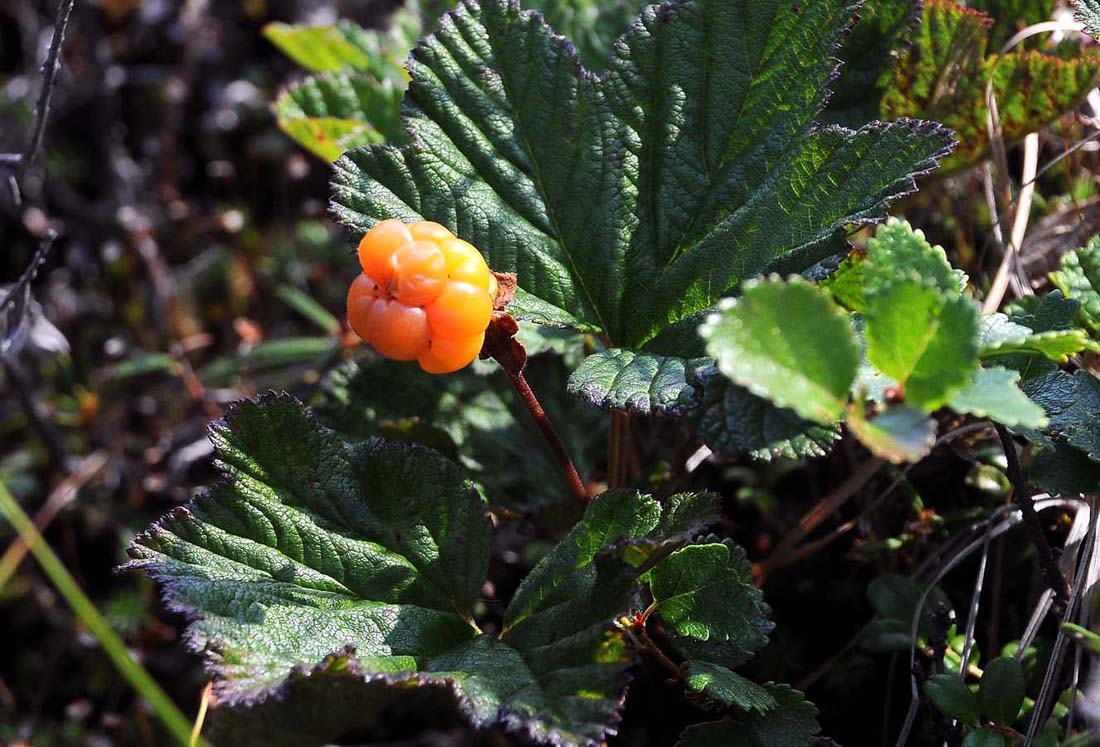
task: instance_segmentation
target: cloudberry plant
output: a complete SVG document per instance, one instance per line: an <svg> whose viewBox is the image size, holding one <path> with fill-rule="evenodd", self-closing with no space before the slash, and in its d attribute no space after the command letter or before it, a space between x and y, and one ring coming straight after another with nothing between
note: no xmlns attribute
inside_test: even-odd
<svg viewBox="0 0 1100 747"><path fill-rule="evenodd" d="M406 224L394 218L378 222L365 234L358 247L358 255L363 271L351 284L347 301L348 321L354 332L383 356L400 361L417 361L425 372L437 374L453 372L470 364L480 353L492 312L496 281L479 251L438 223L425 221Z"/></svg>

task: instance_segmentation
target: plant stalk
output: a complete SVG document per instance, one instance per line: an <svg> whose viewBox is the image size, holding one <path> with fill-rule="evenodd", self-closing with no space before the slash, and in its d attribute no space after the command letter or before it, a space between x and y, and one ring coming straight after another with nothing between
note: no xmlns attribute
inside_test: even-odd
<svg viewBox="0 0 1100 747"><path fill-rule="evenodd" d="M1061 602L1067 601L1069 587L1056 561L1051 547L1043 530L1032 500L1033 495L1023 474L1016 448L1011 436L1003 426L996 423L995 427L1006 458L1008 477L1012 486L1012 497L1015 504L1020 509L1024 525L1031 541L1039 555L1046 583Z"/></svg>
<svg viewBox="0 0 1100 747"><path fill-rule="evenodd" d="M191 745L192 722L185 717L140 663L133 658L125 644L111 628L56 555L43 540L30 519L11 495L4 484L0 481L0 511L20 536L52 583L76 615L94 636L115 667L147 702L175 740L184 747Z"/></svg>
<svg viewBox="0 0 1100 747"><path fill-rule="evenodd" d="M574 464L545 412L521 371L514 373L506 367L502 366L521 400L528 410L547 443L565 478L571 492L577 500L584 501L588 499L587 491Z"/></svg>

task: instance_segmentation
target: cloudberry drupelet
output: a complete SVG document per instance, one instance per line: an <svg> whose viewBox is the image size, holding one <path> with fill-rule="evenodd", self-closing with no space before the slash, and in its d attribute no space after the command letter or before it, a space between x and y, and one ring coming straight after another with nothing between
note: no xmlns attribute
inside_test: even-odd
<svg viewBox="0 0 1100 747"><path fill-rule="evenodd" d="M454 236L441 224L425 221L406 224L394 218L380 222L370 229L359 244L358 253L363 272L351 284L347 302L349 323L354 332L383 356L400 361L417 360L422 369L430 373L450 373L468 365L479 355L492 312L496 281L482 256L474 246Z"/></svg>

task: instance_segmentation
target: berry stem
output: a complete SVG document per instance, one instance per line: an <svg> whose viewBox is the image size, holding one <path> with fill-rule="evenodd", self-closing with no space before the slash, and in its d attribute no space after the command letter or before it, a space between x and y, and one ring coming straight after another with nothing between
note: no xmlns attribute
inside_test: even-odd
<svg viewBox="0 0 1100 747"><path fill-rule="evenodd" d="M631 445L630 440L630 427L629 414L621 411L612 411L611 426L608 456L608 466L607 483L609 488L622 487L628 482L629 478L628 470Z"/></svg>
<svg viewBox="0 0 1100 747"><path fill-rule="evenodd" d="M564 475L574 498L585 502L588 498L587 491L570 457L540 403L521 372L512 372L507 366L503 366L509 379L541 432Z"/></svg>

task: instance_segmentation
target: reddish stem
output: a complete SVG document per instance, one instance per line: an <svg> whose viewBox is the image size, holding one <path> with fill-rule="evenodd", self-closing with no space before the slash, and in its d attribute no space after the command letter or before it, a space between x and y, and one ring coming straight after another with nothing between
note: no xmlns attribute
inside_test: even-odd
<svg viewBox="0 0 1100 747"><path fill-rule="evenodd" d="M521 372L514 373L504 367L509 379L540 430L564 475L571 491L577 500L586 501L588 497L586 489L570 457L540 403Z"/></svg>

